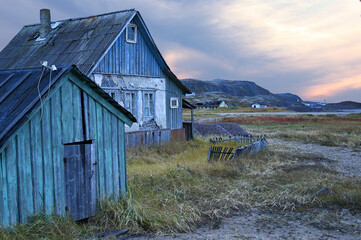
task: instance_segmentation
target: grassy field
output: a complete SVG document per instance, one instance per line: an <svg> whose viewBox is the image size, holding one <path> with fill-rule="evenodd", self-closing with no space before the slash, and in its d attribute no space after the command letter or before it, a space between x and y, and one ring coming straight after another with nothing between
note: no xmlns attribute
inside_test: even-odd
<svg viewBox="0 0 361 240"><path fill-rule="evenodd" d="M255 134L265 134L269 137L279 138L296 141L315 143L326 146L341 146L356 147L361 146L361 114L352 114L341 117L334 115L317 116L309 115L285 116L253 116L245 117L225 118L221 121L235 123L240 125Z"/></svg>
<svg viewBox="0 0 361 240"><path fill-rule="evenodd" d="M216 222L223 218L231 215L236 211L252 207L263 209L305 211L312 207L328 207L345 208L351 211L361 210L361 183L360 179L341 176L326 167L318 166L313 168L303 167L302 163L322 158L320 156L295 152L283 147L272 148L257 155L232 161L208 163L206 159L209 146L208 139L198 139L188 142L176 142L149 148L127 149L128 192L127 198L122 200L114 200L110 197L99 204L99 213L87 222L76 223L67 218L56 216L34 216L28 224L20 224L10 229L0 231L0 239L38 239L42 238L55 239L75 239L86 236L91 237L95 233L110 229L129 229L133 232L162 233L187 232L206 222ZM285 117L270 118L258 117L224 119L228 121L238 123L251 132L265 133L273 137L280 137L288 139L323 143L325 136L331 136L332 142L328 145L343 144L353 146L360 146L360 135L361 129L359 115L341 119L335 116L321 117L303 116L290 119ZM330 194L319 196L313 195L323 186L329 186ZM344 136L356 136L351 142Z"/></svg>
<svg viewBox="0 0 361 240"><path fill-rule="evenodd" d="M241 112L245 112L249 113L254 112L292 112L284 108L278 107L258 108L254 108L238 106L233 106L231 107L221 107L214 109L195 109L194 112L196 114L200 114L207 113L205 114L220 113L224 113L231 112L236 113ZM185 109L184 113L190 113L190 110L186 109Z"/></svg>

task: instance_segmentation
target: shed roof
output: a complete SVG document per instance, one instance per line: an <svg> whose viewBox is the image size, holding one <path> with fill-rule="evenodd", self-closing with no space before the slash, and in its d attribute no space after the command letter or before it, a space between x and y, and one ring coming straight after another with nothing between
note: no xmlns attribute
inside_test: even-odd
<svg viewBox="0 0 361 240"><path fill-rule="evenodd" d="M98 62L100 61L117 38L122 33L129 22L130 22L137 14L148 34L149 43L164 73L182 89L185 93L190 93L190 90L180 82L178 78L173 74L161 55L149 33L138 11L133 8L128 10L119 11L99 15L80 18L76 18L52 22L52 29L45 39L40 39L39 34L40 24L26 25L21 30L0 53L0 70L10 69L37 68L41 61L46 61L57 66L76 65L82 73L89 76Z"/></svg>
<svg viewBox="0 0 361 240"><path fill-rule="evenodd" d="M182 99L182 108L191 109L196 109L196 106L195 106L188 101L184 99Z"/></svg>
<svg viewBox="0 0 361 240"><path fill-rule="evenodd" d="M35 69L7 70L0 70L0 147L25 121L27 121L31 111L47 98L49 91L65 76L70 72L74 73L77 76L97 93L133 122L137 122L132 114L122 107L112 98L90 79L83 74L74 66L68 66L66 67L61 67L56 71L51 72L46 69L42 70L41 68Z"/></svg>

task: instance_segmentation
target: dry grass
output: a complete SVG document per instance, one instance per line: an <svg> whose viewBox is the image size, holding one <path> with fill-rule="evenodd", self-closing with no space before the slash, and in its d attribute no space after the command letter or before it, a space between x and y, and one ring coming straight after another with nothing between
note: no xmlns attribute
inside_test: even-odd
<svg viewBox="0 0 361 240"><path fill-rule="evenodd" d="M247 130L256 134L265 134L269 137L278 138L289 140L305 142L316 143L326 146L340 146L357 147L361 146L361 118L359 118L357 114L350 115L352 116L339 117L335 115L317 116L308 115L291 117L289 116L258 116L242 117L226 118L222 121L236 123L247 129Z"/></svg>
<svg viewBox="0 0 361 240"><path fill-rule="evenodd" d="M109 229L122 229L127 228L134 232L151 232L155 233L188 232L207 221L217 221L221 218L229 216L235 211L249 207L270 208L281 210L306 210L310 207L318 207L333 206L351 209L361 209L361 179L343 177L321 165L307 164L320 161L320 156L293 152L284 147L275 149L270 146L269 151L250 157L245 157L234 161L207 163L206 159L209 146L208 139L198 139L190 142L175 142L161 146L148 148L128 149L127 154L128 161L127 165L129 190L126 199L115 200L110 197L99 204L99 213L87 223L76 223L67 218L56 216L47 217L42 215L35 218L27 224L20 224L8 230L0 230L0 239L38 239L42 238L53 239L76 239ZM330 190L329 194L317 196L313 195L324 186L328 186ZM359 126L348 123L341 126L336 126L335 129L347 127L359 129ZM271 131L276 125L263 125L265 129ZM290 135L298 141L302 137L294 137L295 132L291 131ZM305 126L310 129L314 127L313 123ZM280 132L275 132L273 136L279 136ZM326 125L323 129L330 128Z"/></svg>

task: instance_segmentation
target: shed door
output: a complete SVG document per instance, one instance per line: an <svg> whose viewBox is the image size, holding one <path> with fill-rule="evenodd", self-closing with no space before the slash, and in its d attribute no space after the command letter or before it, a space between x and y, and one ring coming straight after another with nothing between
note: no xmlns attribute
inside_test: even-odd
<svg viewBox="0 0 361 240"><path fill-rule="evenodd" d="M94 216L96 208L96 157L94 144L78 143L73 144L64 145L64 167L65 171L66 203L66 211L72 219L79 220Z"/></svg>

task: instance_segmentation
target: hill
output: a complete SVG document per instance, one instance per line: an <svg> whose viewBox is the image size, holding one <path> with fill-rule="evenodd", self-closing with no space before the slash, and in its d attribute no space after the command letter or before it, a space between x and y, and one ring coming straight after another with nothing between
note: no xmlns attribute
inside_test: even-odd
<svg viewBox="0 0 361 240"><path fill-rule="evenodd" d="M182 79L182 83L186 85L194 94L186 98L193 103L197 102L212 101L218 100L227 102L228 105L233 106L243 106L241 105L249 106L256 102L261 102L269 106L285 107L301 105L302 99L298 96L290 93L274 94L268 90L259 86L255 83L250 81L236 81L232 80L216 79L209 81L205 81L194 79Z"/></svg>
<svg viewBox="0 0 361 240"><path fill-rule="evenodd" d="M342 101L344 102L336 103L330 103L325 106L325 109L330 110L347 109L361 109L361 103L350 101Z"/></svg>

